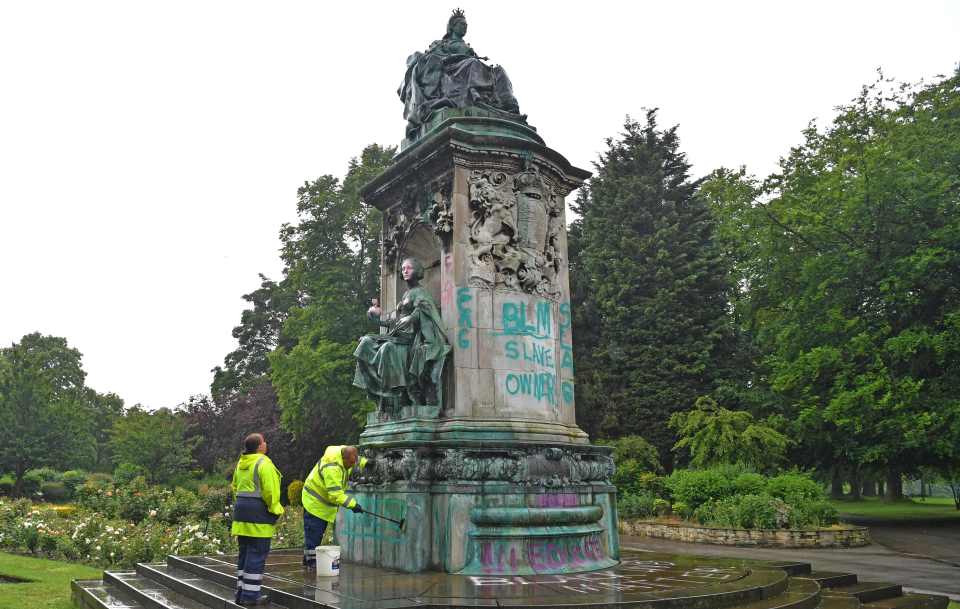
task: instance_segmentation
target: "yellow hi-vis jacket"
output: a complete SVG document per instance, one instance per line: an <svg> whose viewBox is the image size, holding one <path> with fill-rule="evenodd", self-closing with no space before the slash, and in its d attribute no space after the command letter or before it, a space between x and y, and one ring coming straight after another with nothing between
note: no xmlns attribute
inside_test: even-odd
<svg viewBox="0 0 960 609"><path fill-rule="evenodd" d="M328 446L318 463L313 468L304 484L301 497L303 508L311 514L328 522L334 522L339 506L351 508L358 504L356 500L345 492L347 487L347 481L352 468L347 469L344 465L341 453L342 446ZM365 466L367 461L366 457L361 457L358 462L361 469Z"/></svg>
<svg viewBox="0 0 960 609"><path fill-rule="evenodd" d="M260 537L272 537L275 531L274 521L285 512L280 504L280 487L281 475L267 455L259 453L241 455L233 476L231 487L235 497L234 518L231 528L231 534L237 536Z"/></svg>

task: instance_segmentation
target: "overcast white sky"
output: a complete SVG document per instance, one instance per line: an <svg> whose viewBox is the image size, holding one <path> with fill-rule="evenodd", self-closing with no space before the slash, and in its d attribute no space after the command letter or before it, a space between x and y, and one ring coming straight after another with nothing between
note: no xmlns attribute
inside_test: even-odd
<svg viewBox="0 0 960 609"><path fill-rule="evenodd" d="M549 144L577 165L590 169L606 137L617 134L626 113L642 119L644 107L660 106L663 126L679 123L682 146L699 175L719 166L745 165L757 174L770 173L812 117L830 120L832 107L851 99L881 65L889 75L910 81L949 72L960 58L960 1L842 2L511 2L462 0L376 3L371 2L33 1L0 2L0 345L7 346L32 331L63 336L82 352L90 386L151 408L173 406L209 388L210 372L236 344L230 333L245 305L240 296L258 286L257 272L279 276L278 228L294 218L297 186L324 173L340 174L367 143L398 144L404 128L397 91L407 55L443 35L450 9L461 5L470 21L467 39L478 53L507 68L522 110Z"/></svg>

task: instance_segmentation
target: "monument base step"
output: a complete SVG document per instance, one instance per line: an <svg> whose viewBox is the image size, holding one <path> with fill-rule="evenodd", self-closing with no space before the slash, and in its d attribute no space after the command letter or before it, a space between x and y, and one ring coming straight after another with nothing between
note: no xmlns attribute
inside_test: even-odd
<svg viewBox="0 0 960 609"><path fill-rule="evenodd" d="M900 585L857 581L855 574L814 572L807 563L694 557L624 550L620 563L609 568L576 574L490 575L454 575L434 572L408 573L344 563L339 577L323 578L301 568L301 550L274 550L269 556L262 591L270 596L272 609L313 609L330 608L399 609L409 607L472 607L509 605L515 607L598 607L643 606L672 609L946 609L947 596L903 593ZM235 556L223 555L191 557L170 556L165 564L140 564L135 571L106 571L102 581L77 580L72 583L74 603L78 609L235 609Z"/></svg>

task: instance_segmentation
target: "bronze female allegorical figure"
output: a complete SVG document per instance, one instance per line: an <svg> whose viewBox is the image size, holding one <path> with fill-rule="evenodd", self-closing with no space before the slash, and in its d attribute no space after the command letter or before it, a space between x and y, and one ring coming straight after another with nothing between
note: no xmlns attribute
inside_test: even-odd
<svg viewBox="0 0 960 609"><path fill-rule="evenodd" d="M424 272L422 264L416 258L407 258L402 262L401 273L409 288L403 295L397 308L385 321L379 321L382 312L375 300L367 315L389 329L386 334L363 336L354 353L357 363L353 385L366 390L369 396L378 403L378 411L396 413L403 405L442 405L442 374L445 358L451 350L437 305L427 289L420 285Z"/></svg>

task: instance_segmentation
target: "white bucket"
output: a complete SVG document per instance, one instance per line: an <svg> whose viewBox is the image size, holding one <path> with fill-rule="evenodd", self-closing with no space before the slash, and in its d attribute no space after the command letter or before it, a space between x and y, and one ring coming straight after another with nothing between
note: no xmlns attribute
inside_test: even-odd
<svg viewBox="0 0 960 609"><path fill-rule="evenodd" d="M334 577L339 575L340 571L340 546L316 546L316 573L317 577Z"/></svg>

